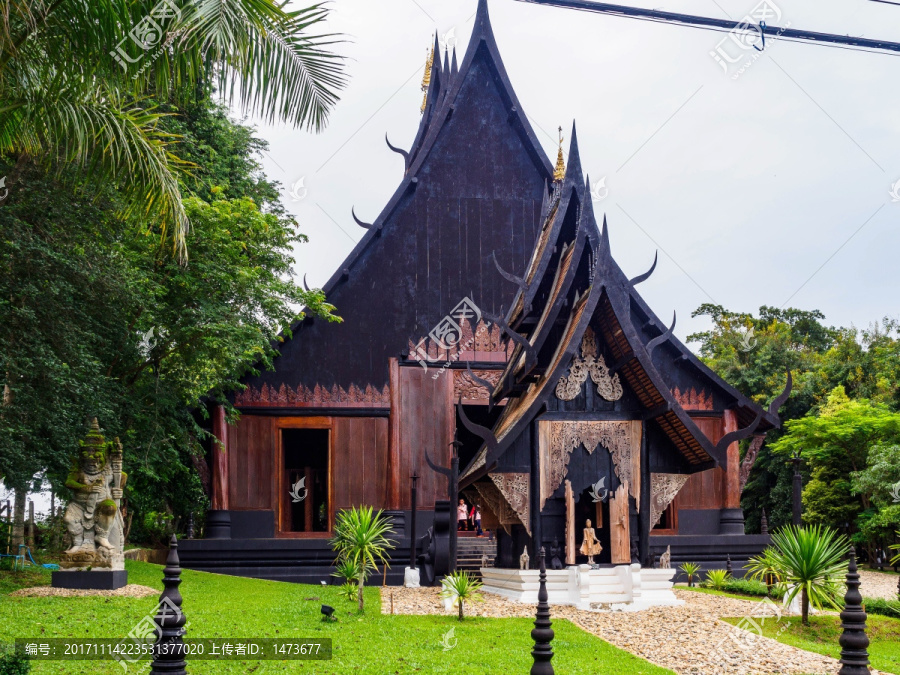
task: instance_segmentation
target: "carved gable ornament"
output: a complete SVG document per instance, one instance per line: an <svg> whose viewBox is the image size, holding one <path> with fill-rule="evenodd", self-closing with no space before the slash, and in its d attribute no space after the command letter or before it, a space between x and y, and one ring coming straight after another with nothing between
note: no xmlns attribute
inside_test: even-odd
<svg viewBox="0 0 900 675"><path fill-rule="evenodd" d="M560 400L569 401L577 397L589 374L596 386L599 395L609 401L619 400L623 394L621 382L618 374L610 375L603 356L598 351L595 335L589 326L585 332L581 346L581 356L576 355L573 359L569 369L568 376L560 378L555 391L556 395Z"/></svg>

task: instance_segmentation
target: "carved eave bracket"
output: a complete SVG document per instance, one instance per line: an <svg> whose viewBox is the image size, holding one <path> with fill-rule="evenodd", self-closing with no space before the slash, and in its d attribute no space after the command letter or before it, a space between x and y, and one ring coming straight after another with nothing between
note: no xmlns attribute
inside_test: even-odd
<svg viewBox="0 0 900 675"><path fill-rule="evenodd" d="M602 354L599 354L595 335L589 326L585 331L581 346L581 355L573 358L567 376L560 378L555 391L557 398L564 401L570 401L576 398L581 392L581 388L589 376L596 386L600 396L609 401L617 401L623 396L623 390L620 379L618 374L611 375Z"/></svg>

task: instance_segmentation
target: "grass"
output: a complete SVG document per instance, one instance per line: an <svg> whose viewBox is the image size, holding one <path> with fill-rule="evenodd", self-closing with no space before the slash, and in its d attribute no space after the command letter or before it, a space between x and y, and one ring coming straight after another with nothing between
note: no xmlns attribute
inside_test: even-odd
<svg viewBox="0 0 900 675"><path fill-rule="evenodd" d="M764 635L795 647L839 659L840 655L840 646L838 641L841 634L840 617L831 615L810 616L810 626L804 627L798 617L789 617L790 625L785 631L779 634L786 622L765 621L759 623ZM868 649L871 667L886 673L900 674L900 620L879 616L868 616L866 633L871 641ZM739 623L743 619L737 618L724 618L723 620L733 624Z"/></svg>
<svg viewBox="0 0 900 675"><path fill-rule="evenodd" d="M248 673L260 674L293 672L325 674L361 673L374 675L416 673L472 674L528 672L532 663L532 619L498 619L468 618L462 623L454 616L392 616L380 614L379 588L365 588L366 614L357 615L355 603L340 597L337 586L311 586L241 578L185 570L182 574L183 609L188 622L188 637L253 638L333 638L333 661L188 661L191 674ZM157 598L86 597L82 598L14 598L4 595L0 597L0 641L22 638L59 637L124 637L145 616L153 612ZM641 675L671 675L671 671L660 668L613 646L563 620L554 621L553 664L557 672L574 675L615 675L626 672ZM33 674L122 674L121 667L112 661L34 661ZM129 582L161 589L162 566L128 560ZM4 594L17 587L49 582L49 573L28 570L16 573L0 572L0 588ZM340 620L334 624L321 622L320 604L333 605ZM456 647L444 652L443 636L453 627Z"/></svg>

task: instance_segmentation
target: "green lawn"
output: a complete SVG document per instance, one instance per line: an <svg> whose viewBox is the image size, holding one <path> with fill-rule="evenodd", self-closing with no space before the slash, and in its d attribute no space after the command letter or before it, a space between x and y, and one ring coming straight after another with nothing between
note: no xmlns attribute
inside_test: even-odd
<svg viewBox="0 0 900 675"><path fill-rule="evenodd" d="M332 637L334 658L330 661L190 661L190 673L368 673L380 675L397 673L500 674L525 673L531 668L531 619L467 619L460 624L454 617L381 615L378 588L366 588L366 615L356 616L356 604L338 596L337 588L262 581L184 570L182 577L183 610L188 621L188 638ZM123 637L156 606L156 598L14 598L4 595L17 586L49 582L49 574L32 570L22 573L0 572L0 617L0 639L52 637ZM640 675L671 675L671 671L652 665L585 632L566 621L554 621L553 664L558 674L613 675L632 673ZM124 672L116 662L34 661L34 674L55 673L120 674ZM129 581L161 589L162 566L128 560ZM323 603L335 606L338 623L322 623L319 606ZM456 647L444 652L442 637L451 628L455 629Z"/></svg>
<svg viewBox="0 0 900 675"><path fill-rule="evenodd" d="M788 629L779 634L785 622L764 621L760 623L764 635L778 640L783 643L838 659L840 658L840 646L838 640L841 633L840 618L836 616L810 616L810 627L803 626L799 617L786 617L791 623ZM869 652L870 664L875 669L889 673L900 674L900 620L879 616L869 616L867 623L867 634L870 640ZM722 619L736 625L742 618L726 618Z"/></svg>

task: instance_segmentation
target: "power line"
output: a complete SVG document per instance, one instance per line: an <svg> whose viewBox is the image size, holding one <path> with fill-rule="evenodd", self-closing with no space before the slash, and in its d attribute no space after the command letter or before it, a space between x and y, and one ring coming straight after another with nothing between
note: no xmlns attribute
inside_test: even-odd
<svg viewBox="0 0 900 675"><path fill-rule="evenodd" d="M609 14L616 16L683 25L689 27L725 32L735 31L742 32L755 31L762 35L770 35L780 39L829 46L853 47L876 53L883 51L900 53L900 43L865 38L808 31L768 25L764 22L749 25L745 22L692 15L584 0L517 0L534 4L553 6ZM871 0L887 4L900 5L889 0Z"/></svg>

